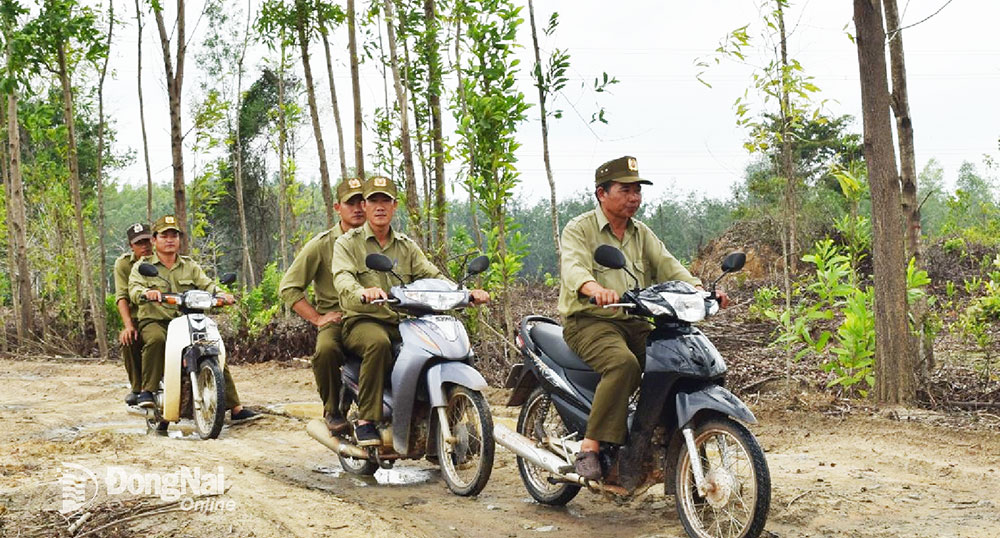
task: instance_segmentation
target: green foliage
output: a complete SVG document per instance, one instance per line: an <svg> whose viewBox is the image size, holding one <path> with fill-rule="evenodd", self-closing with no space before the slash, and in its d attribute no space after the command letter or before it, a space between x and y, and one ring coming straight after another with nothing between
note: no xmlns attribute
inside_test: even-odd
<svg viewBox="0 0 1000 538"><path fill-rule="evenodd" d="M232 315L237 327L246 327L251 337L257 337L273 318L280 311L282 303L278 293L282 272L278 269L276 261L267 265L262 276L259 284L239 298Z"/></svg>
<svg viewBox="0 0 1000 538"><path fill-rule="evenodd" d="M754 294L754 298L749 308L749 318L756 320L762 320L768 317L768 312L774 311L774 302L781 297L782 293L779 288L771 286L764 286L757 289Z"/></svg>
<svg viewBox="0 0 1000 538"><path fill-rule="evenodd" d="M861 387L873 387L875 380L874 372L875 334L873 308L873 288L867 287L864 292L857 291L848 295L842 311L844 318L837 330L836 341L831 350L835 359L824 362L822 367L825 371L833 373L835 377L828 382L827 387L839 386L849 391L862 382L856 389L862 397L867 396L867 389Z"/></svg>
<svg viewBox="0 0 1000 538"><path fill-rule="evenodd" d="M999 271L993 271L987 280L976 279L975 283L966 282L966 290L972 295L977 294L981 288L983 294L973 298L968 306L955 323L958 332L976 344L977 350L982 354L981 369L986 383L1000 379L993 370L993 362L997 354L996 351L1000 345L996 336L997 330L1000 326L1000 277L1000 253L991 263Z"/></svg>

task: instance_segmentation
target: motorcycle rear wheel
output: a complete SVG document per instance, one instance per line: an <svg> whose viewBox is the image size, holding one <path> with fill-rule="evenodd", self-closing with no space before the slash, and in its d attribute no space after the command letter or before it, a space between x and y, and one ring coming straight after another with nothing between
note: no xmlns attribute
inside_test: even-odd
<svg viewBox="0 0 1000 538"><path fill-rule="evenodd" d="M681 449L676 466L676 505L681 522L689 536L697 538L757 538L763 530L769 508L771 490L769 472L763 452L752 434L741 424L728 418L714 418L697 425L693 432L705 479L711 488L703 497L697 490L691 463L686 445Z"/></svg>
<svg viewBox="0 0 1000 538"><path fill-rule="evenodd" d="M372 476L379 468L378 462L367 459L359 459L338 454L338 458L341 466L344 470L352 474L364 476ZM357 415L357 406L356 402L352 401L348 410L345 415L353 425ZM349 441L353 443L353 438Z"/></svg>
<svg viewBox="0 0 1000 538"><path fill-rule="evenodd" d="M193 398L193 412L197 430L201 439L212 439L217 438L222 429L226 411L223 375L217 361L213 359L201 360L197 376L198 392L200 398Z"/></svg>
<svg viewBox="0 0 1000 538"><path fill-rule="evenodd" d="M443 429L439 423L435 429L438 457L442 475L449 489L458 496L470 496L478 494L486 485L491 475L493 464L495 447L492 417L488 404L480 392L456 384L449 392L447 406L445 412L454 442L450 443L444 438Z"/></svg>
<svg viewBox="0 0 1000 538"><path fill-rule="evenodd" d="M547 437L563 437L568 433L566 427L546 392L539 386L531 393L522 407L517 424L518 433L536 442L540 442ZM567 483L552 484L548 480L549 472L528 462L519 456L517 462L522 481L531 496L541 504L560 506L564 505L574 498L580 491L580 486ZM545 409L545 416L540 415Z"/></svg>

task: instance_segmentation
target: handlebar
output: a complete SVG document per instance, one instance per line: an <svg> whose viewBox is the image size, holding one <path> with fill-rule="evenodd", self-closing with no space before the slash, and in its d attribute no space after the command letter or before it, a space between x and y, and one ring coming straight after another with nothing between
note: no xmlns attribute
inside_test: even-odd
<svg viewBox="0 0 1000 538"><path fill-rule="evenodd" d="M369 304L373 305L382 304L397 304L400 302L399 299L394 298L382 299L376 299L369 302L366 297L362 296L361 299L361 304Z"/></svg>

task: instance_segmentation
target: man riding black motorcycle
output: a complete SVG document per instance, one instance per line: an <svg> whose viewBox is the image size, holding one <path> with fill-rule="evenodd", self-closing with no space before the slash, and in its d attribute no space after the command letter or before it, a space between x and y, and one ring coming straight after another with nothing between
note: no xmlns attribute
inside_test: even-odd
<svg viewBox="0 0 1000 538"><path fill-rule="evenodd" d="M564 321L564 338L569 347L601 377L595 393L585 437L575 461L575 471L583 477L596 481L603 476L598 455L600 442L622 444L625 439L628 400L639 385L645 359L646 339L652 328L647 319L603 306L618 302L621 294L634 286L623 271L610 270L595 263L592 255L596 247L606 243L620 249L626 257L626 267L639 279L638 287L646 287L659 281L682 280L698 287L702 284L670 253L649 227L633 218L641 203L641 185L653 183L639 176L637 162L634 157L625 156L602 164L595 171L595 193L599 207L575 217L565 227L561 237L561 285L558 309ZM722 308L728 305L728 298L721 291L717 295Z"/></svg>

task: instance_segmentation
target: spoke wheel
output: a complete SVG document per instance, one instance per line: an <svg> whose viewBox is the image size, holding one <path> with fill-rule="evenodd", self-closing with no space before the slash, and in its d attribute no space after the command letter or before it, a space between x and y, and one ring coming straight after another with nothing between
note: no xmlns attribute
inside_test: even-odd
<svg viewBox="0 0 1000 538"><path fill-rule="evenodd" d="M495 448L492 417L486 399L478 392L456 384L450 391L445 413L453 440L450 444L444 437L443 430L440 426L436 428L438 457L444 479L450 490L457 495L466 496L476 495L484 488L491 475Z"/></svg>
<svg viewBox="0 0 1000 538"><path fill-rule="evenodd" d="M193 398L193 412L198 432L201 439L212 439L217 438L223 426L226 408L225 403L223 375L216 360L210 358L202 360L197 375L198 392L199 398Z"/></svg>
<svg viewBox="0 0 1000 538"><path fill-rule="evenodd" d="M540 387L534 390L522 407L517 424L517 432L537 443L541 443L548 438L562 438L568 434L567 429L547 393ZM550 505L565 505L579 493L580 487L572 484L564 483L551 484L547 479L552 475L547 470L533 465L521 457L517 457L518 468L524 485L533 498L540 503Z"/></svg>
<svg viewBox="0 0 1000 538"><path fill-rule="evenodd" d="M694 432L694 438L704 475L706 487L704 493L699 493L686 446L681 450L676 468L677 508L680 519L689 536L699 538L756 538L761 534L766 520L770 502L770 478L763 452L751 433L742 425L729 419L713 419L698 425Z"/></svg>

